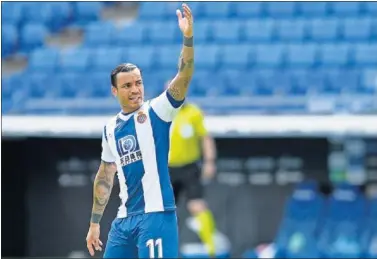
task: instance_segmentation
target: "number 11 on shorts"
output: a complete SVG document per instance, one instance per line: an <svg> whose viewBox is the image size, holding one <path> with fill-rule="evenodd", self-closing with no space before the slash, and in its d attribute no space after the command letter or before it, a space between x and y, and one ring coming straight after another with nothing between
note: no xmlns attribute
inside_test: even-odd
<svg viewBox="0 0 377 259"><path fill-rule="evenodd" d="M160 237L159 239L155 240L151 239L147 241L146 245L149 249L149 258L155 258L155 247L157 247L157 258L163 258L162 240Z"/></svg>

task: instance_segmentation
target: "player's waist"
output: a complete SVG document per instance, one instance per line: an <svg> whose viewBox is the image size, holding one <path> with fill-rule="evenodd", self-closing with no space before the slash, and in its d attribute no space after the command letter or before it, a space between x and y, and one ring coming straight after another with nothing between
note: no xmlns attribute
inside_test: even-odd
<svg viewBox="0 0 377 259"><path fill-rule="evenodd" d="M117 218L127 218L138 215L153 213L159 212L170 211L174 211L176 210L176 206L174 205L170 205L172 206L166 206L162 208L158 209L154 209L146 211L147 210L138 210L132 211L122 210L121 206L118 211L117 216Z"/></svg>

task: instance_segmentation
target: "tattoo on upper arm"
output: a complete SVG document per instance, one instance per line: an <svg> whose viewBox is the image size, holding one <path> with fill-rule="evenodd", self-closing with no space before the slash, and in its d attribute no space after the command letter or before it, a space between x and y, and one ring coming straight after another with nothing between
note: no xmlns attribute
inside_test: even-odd
<svg viewBox="0 0 377 259"><path fill-rule="evenodd" d="M115 163L110 163L102 161L94 182L94 189L93 206L91 220L92 223L99 223L101 219L104 212L106 206L109 200L114 181L114 177L116 170Z"/></svg>

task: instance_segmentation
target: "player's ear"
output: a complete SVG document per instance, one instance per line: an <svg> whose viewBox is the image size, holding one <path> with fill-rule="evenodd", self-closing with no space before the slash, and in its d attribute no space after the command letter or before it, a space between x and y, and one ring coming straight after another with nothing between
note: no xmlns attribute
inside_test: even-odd
<svg viewBox="0 0 377 259"><path fill-rule="evenodd" d="M117 97L117 88L113 86L110 88L112 89L112 93L114 97Z"/></svg>

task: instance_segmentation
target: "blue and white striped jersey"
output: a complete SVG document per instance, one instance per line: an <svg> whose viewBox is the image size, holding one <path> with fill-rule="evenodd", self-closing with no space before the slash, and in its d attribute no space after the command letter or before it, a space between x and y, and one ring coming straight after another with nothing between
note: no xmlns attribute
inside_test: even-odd
<svg viewBox="0 0 377 259"><path fill-rule="evenodd" d="M101 159L106 162L115 162L117 166L117 173L120 185L120 194L121 204L119 208L117 217L122 218L133 215L145 213L172 210L176 208L173 191L168 170L169 137L171 123L183 102L176 102L166 90L161 95L151 100L144 103L141 108L134 112L126 115L121 112L111 119L104 128L102 140L102 152Z"/></svg>

